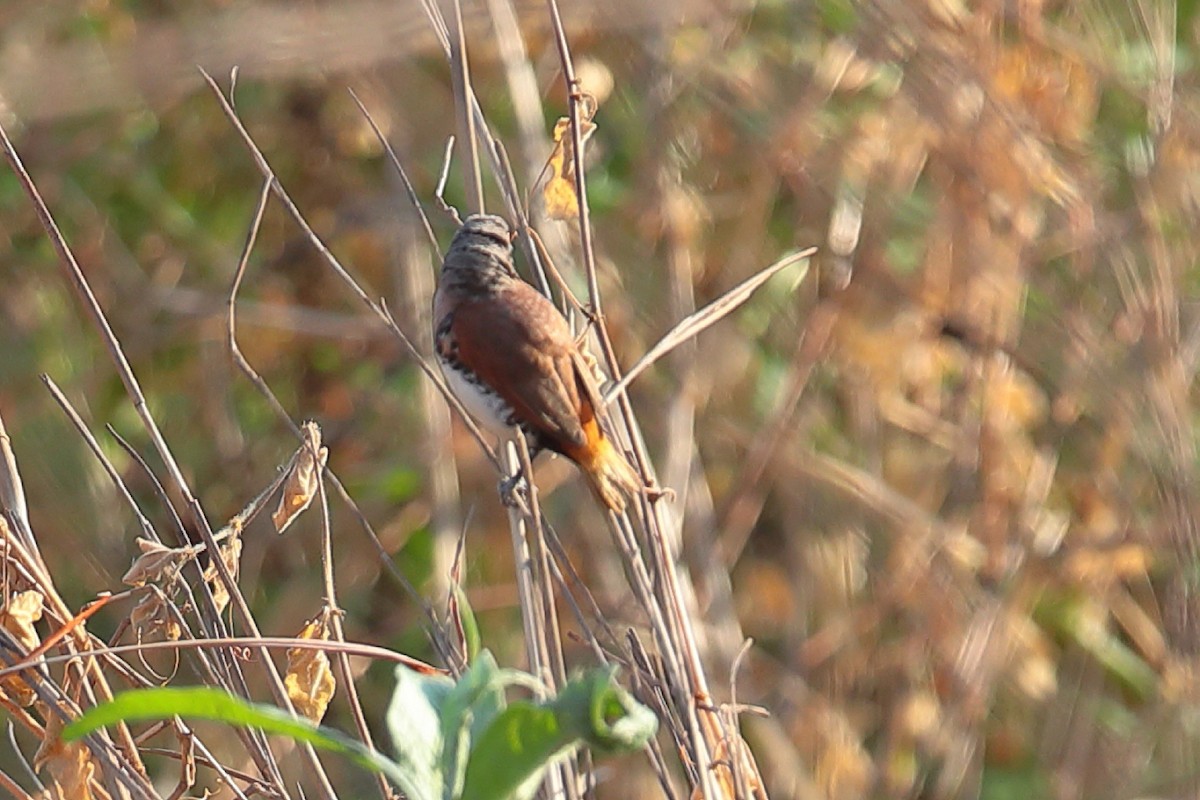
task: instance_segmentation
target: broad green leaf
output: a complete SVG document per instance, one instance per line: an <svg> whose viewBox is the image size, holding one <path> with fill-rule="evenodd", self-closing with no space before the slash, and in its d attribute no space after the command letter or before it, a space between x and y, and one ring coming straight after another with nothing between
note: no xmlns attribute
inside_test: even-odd
<svg viewBox="0 0 1200 800"><path fill-rule="evenodd" d="M625 752L641 748L654 734L657 728L657 718L651 710L641 704L614 680L615 669L598 669L590 672L581 679L569 682L552 703L558 714L572 720L586 721L581 734L591 747L602 752Z"/></svg>
<svg viewBox="0 0 1200 800"><path fill-rule="evenodd" d="M533 796L544 772L551 763L585 742L604 752L616 752L640 748L654 733L658 724L655 716L614 683L612 670L596 670L567 684L556 698L541 704L524 701L513 703L492 722L472 748L462 795L463 800L524 800Z"/></svg>
<svg viewBox="0 0 1200 800"><path fill-rule="evenodd" d="M401 767L357 741L335 730L314 725L273 706L251 703L220 690L208 687L164 688L124 691L109 702L90 709L63 730L64 741L74 741L100 728L117 723L166 719L176 716L187 719L203 719L259 729L267 733L286 736L315 747L344 755L363 768L383 774L395 783L410 800L436 800L436 796L426 793Z"/></svg>
<svg viewBox="0 0 1200 800"><path fill-rule="evenodd" d="M538 683L526 673L499 668L490 652L483 649L456 683L445 677L424 676L402 667L397 669L397 686L390 705L387 720L397 757L401 764L432 796L449 800L462 793L470 753L484 731L505 707L504 690L513 684L537 689Z"/></svg>
<svg viewBox="0 0 1200 800"><path fill-rule="evenodd" d="M455 685L448 677L423 675L400 665L396 670L396 686L388 708L386 719L398 764L420 789L422 797L439 800L448 796L446 776L443 770L444 741L440 713Z"/></svg>
<svg viewBox="0 0 1200 800"><path fill-rule="evenodd" d="M505 706L504 692L506 671L500 670L492 654L485 650L477 656L446 697L440 711L441 728L445 743L442 765L447 781L447 797L457 797L462 791L468 757L472 744Z"/></svg>
<svg viewBox="0 0 1200 800"><path fill-rule="evenodd" d="M526 800L533 797L545 771L554 760L578 746L580 739L564 730L553 709L525 701L519 701L512 704L495 719L472 750L466 771L462 800Z"/></svg>

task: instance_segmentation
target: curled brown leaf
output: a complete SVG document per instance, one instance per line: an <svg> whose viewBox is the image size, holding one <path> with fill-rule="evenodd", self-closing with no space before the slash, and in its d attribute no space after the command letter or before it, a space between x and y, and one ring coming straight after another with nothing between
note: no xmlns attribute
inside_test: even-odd
<svg viewBox="0 0 1200 800"><path fill-rule="evenodd" d="M284 485L279 505L272 518L278 532L283 533L292 522L310 505L318 490L318 483L328 457L328 448L321 446L321 432L319 426L312 420L303 425L305 441L298 450L293 458L291 470Z"/></svg>
<svg viewBox="0 0 1200 800"><path fill-rule="evenodd" d="M91 783L96 774L96 767L90 751L83 741L64 743L61 738L64 723L60 714L39 702L38 707L46 721L43 738L33 760L34 769L47 775L49 788L46 797L55 800L92 800Z"/></svg>
<svg viewBox="0 0 1200 800"><path fill-rule="evenodd" d="M568 220L577 218L579 214L579 207L575 184L574 150L573 141L570 131L570 119L563 117L556 122L552 135L555 146L548 160L546 170L550 173L542 189L546 212L550 218L558 220ZM590 111L580 122L581 141L585 143L597 127L590 117L594 111ZM594 106L585 105L585 109L592 110Z"/></svg>
<svg viewBox="0 0 1200 800"><path fill-rule="evenodd" d="M32 651L40 645L40 638L34 626L35 622L41 619L43 607L43 595L34 589L13 594L0 612L0 624L8 633L28 650ZM33 690L19 674L0 680L0 692L8 697L16 704L27 707L34 702L36 695Z"/></svg>
<svg viewBox="0 0 1200 800"><path fill-rule="evenodd" d="M134 561L130 568L122 578L122 582L131 586L139 587L149 583L163 584L173 578L180 565L195 552L189 548L169 548L159 542L139 537L136 541L141 553Z"/></svg>
<svg viewBox="0 0 1200 800"><path fill-rule="evenodd" d="M328 657L323 651L304 648L293 648L288 650L288 667L285 679L285 685L290 699L297 712L315 723L320 723L336 690L336 681L331 671ZM329 636L329 612L325 611L317 617L307 623L296 636L301 639L327 640Z"/></svg>

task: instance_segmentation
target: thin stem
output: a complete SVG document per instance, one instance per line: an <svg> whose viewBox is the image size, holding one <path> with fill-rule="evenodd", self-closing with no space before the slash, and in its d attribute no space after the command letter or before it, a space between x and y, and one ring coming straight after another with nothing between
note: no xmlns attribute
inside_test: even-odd
<svg viewBox="0 0 1200 800"><path fill-rule="evenodd" d="M99 333L137 414L168 471L202 537L213 552L217 552L210 525L152 415L138 381L123 351L66 240L21 161L4 127L0 123L0 137L6 158L35 207L36 212L57 254L60 267ZM256 627L237 585L222 559L216 558L213 562L243 622L252 630ZM145 770L126 726L122 724L117 727L117 733L130 761L143 774ZM275 760L269 756L258 765L272 775L278 789L284 796L288 796ZM270 661L265 659L277 698L287 699L282 682ZM103 676L97 672L93 678L104 693L108 694ZM230 662L242 684L241 691L246 691L237 662ZM211 593L202 593L202 597L211 603ZM317 764L314 754L309 761ZM215 607L209 609L216 618Z"/></svg>
<svg viewBox="0 0 1200 800"><path fill-rule="evenodd" d="M464 187L468 207L472 213L483 213L485 209L482 175L474 114L470 113L471 99L468 90L471 84L466 42L463 26L461 0L452 0L452 10L450 32L450 68L453 85L459 133L460 160L464 165Z"/></svg>

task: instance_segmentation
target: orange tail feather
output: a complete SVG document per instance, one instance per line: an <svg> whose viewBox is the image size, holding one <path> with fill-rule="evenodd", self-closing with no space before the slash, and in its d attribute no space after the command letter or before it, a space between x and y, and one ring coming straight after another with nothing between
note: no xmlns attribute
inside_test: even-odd
<svg viewBox="0 0 1200 800"><path fill-rule="evenodd" d="M626 499L636 497L642 486L642 482L635 470L607 438L600 438L587 454L587 458L579 462L593 492L606 507L619 514L625 510Z"/></svg>

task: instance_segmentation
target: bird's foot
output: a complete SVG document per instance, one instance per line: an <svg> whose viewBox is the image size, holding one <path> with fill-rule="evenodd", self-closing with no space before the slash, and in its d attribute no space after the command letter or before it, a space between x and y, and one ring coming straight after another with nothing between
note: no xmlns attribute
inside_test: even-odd
<svg viewBox="0 0 1200 800"><path fill-rule="evenodd" d="M520 509L529 507L529 485L523 473L519 471L515 474L504 478L498 483L498 493L503 504L508 507Z"/></svg>
<svg viewBox="0 0 1200 800"><path fill-rule="evenodd" d="M674 502L677 496L675 490L665 486L655 485L643 487L645 494L648 500L652 503L665 498L669 502Z"/></svg>

